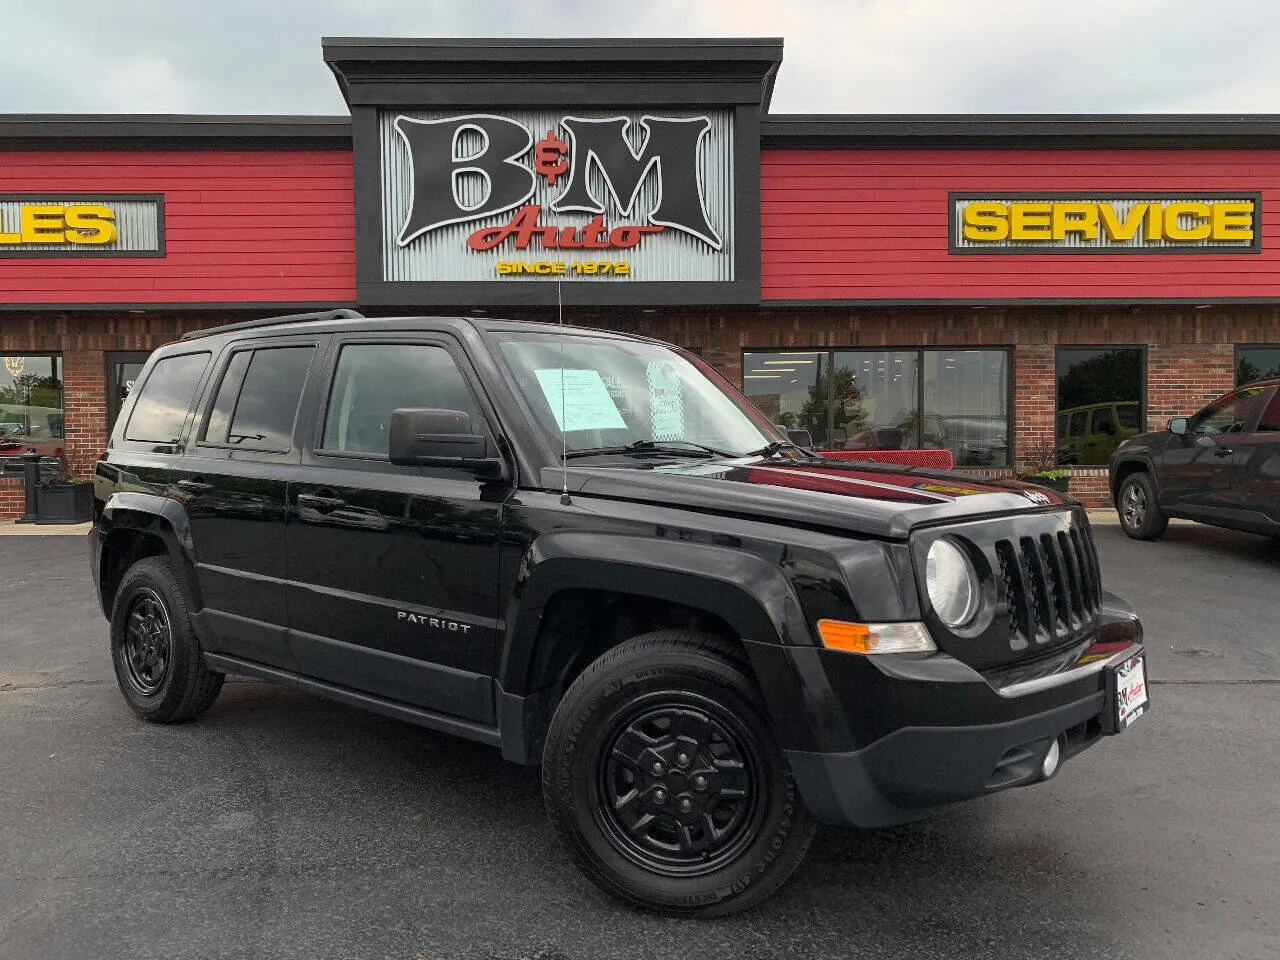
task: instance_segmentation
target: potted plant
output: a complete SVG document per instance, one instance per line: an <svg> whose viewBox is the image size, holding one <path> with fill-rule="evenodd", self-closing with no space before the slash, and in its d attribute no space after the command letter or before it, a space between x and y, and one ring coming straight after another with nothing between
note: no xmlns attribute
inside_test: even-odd
<svg viewBox="0 0 1280 960"><path fill-rule="evenodd" d="M36 495L36 524L74 524L90 521L93 516L93 482L75 477L69 477L65 460L60 460L59 464L42 465Z"/></svg>
<svg viewBox="0 0 1280 960"><path fill-rule="evenodd" d="M1029 469L1017 477L1021 480L1049 488L1064 494L1068 492L1071 475L1070 471L1059 465L1059 449L1055 439L1035 441L1026 450L1025 459Z"/></svg>

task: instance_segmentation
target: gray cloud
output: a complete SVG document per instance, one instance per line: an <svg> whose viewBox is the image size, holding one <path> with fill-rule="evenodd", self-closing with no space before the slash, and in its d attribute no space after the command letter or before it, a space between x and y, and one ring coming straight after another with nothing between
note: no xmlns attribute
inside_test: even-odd
<svg viewBox="0 0 1280 960"><path fill-rule="evenodd" d="M1199 0L795 0L653 0L623 5L575 0L477 0L226 0L196 3L189 0L7 0L0 12L0 112L343 113L342 97L321 59L319 40L324 35L439 36L647 36L782 35L788 47L772 105L775 112L1137 112L1141 111L1280 112L1280 7L1269 0L1206 3Z"/></svg>

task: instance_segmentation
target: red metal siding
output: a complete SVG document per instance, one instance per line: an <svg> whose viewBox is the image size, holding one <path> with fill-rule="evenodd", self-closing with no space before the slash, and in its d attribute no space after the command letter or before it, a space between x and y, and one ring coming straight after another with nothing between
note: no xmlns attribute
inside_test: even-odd
<svg viewBox="0 0 1280 960"><path fill-rule="evenodd" d="M126 151L24 152L0 152L0 193L162 193L165 199L166 253L165 258L0 259L0 304L118 304L276 302L305 303L352 302L355 297L352 155L345 151Z"/></svg>
<svg viewBox="0 0 1280 960"><path fill-rule="evenodd" d="M1280 297L1280 152L1259 150L765 150L762 154L762 293L764 300L971 300L1096 298L1100 299ZM948 192L1094 191L1137 196L1145 191L1262 190L1263 248L1260 254L954 255L948 253Z"/></svg>

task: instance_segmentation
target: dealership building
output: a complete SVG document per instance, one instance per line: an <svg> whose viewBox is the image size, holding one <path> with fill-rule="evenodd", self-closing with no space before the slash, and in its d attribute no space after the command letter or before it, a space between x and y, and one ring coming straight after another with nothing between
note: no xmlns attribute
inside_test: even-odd
<svg viewBox="0 0 1280 960"><path fill-rule="evenodd" d="M664 338L694 351L740 385L771 418L822 450L946 448L964 470L1006 476L1055 459L1072 472L1072 492L1090 504L1107 503L1105 458L1123 437L1193 411L1234 384L1280 370L1280 116L896 116L778 115L768 111L783 48L780 40L465 40L337 39L322 48L350 109L346 117L98 116L0 115L0 459L0 517L21 513L22 482L9 455L34 447L85 475L104 448L116 411L149 351L194 329L262 316L347 307L372 315L449 314L517 317L565 322Z"/></svg>

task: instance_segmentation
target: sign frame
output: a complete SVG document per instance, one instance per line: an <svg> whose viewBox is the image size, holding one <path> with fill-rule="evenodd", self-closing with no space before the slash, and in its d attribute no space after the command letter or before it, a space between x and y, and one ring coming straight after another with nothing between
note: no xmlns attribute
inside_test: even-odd
<svg viewBox="0 0 1280 960"><path fill-rule="evenodd" d="M134 250L102 249L89 244L60 246L32 244L30 250L0 250L0 261L12 259L70 259L74 260L120 258L141 259L166 257L166 221L165 198L164 193L97 193L48 191L41 193L0 193L0 202L28 204L59 202L69 204L110 203L114 201L154 203L156 208L157 224L156 248L152 250Z"/></svg>
<svg viewBox="0 0 1280 960"><path fill-rule="evenodd" d="M1257 254L1262 252L1262 190L1211 190L1189 191L1129 190L1065 191L1049 189L1038 191L1004 191L993 189L984 191L949 191L947 195L947 222L948 254L964 256L1030 255L1039 256L1082 255L1120 255L1139 256L1162 255L1222 255ZM1089 200L1101 201L1116 200L1190 201L1205 200L1251 200L1253 204L1254 237L1248 245L1216 246L1191 244L1154 247L1113 246L1103 247L1059 247L1026 245L988 246L958 246L957 241L957 201L1006 200L1068 201Z"/></svg>

